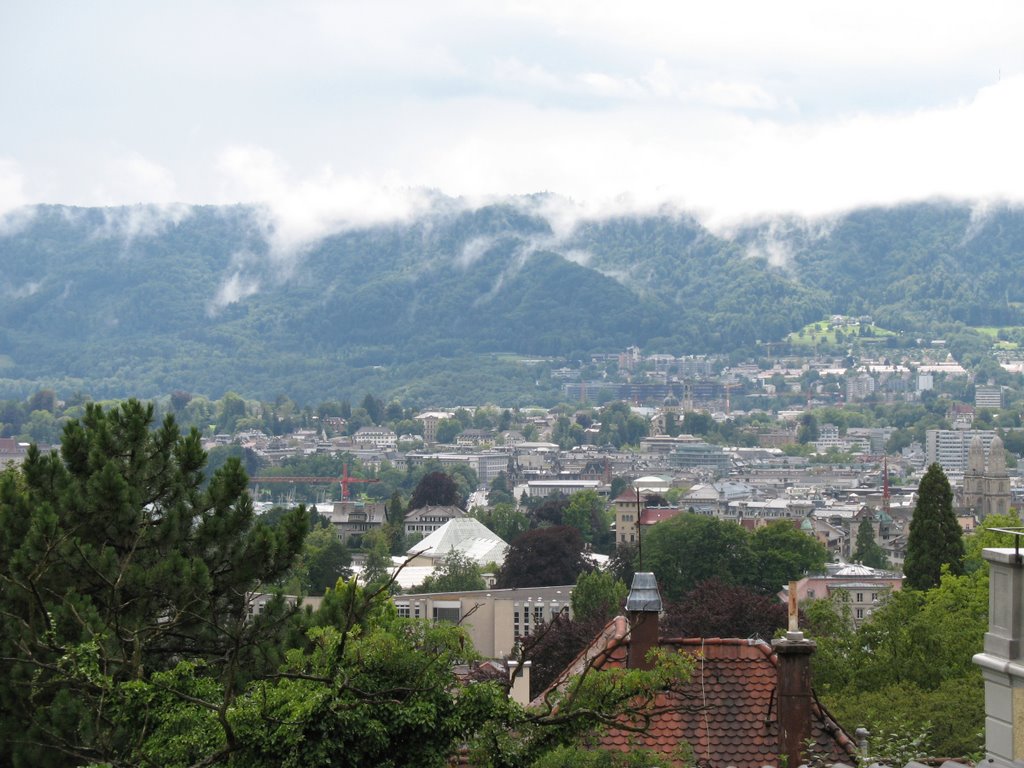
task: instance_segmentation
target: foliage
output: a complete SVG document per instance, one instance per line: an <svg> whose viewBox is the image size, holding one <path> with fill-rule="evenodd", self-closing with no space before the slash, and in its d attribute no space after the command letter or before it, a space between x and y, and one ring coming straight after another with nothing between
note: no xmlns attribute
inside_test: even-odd
<svg viewBox="0 0 1024 768"><path fill-rule="evenodd" d="M423 476L414 489L408 508L414 510L427 506L461 506L462 500L457 483L450 475L443 471L434 471Z"/></svg>
<svg viewBox="0 0 1024 768"><path fill-rule="evenodd" d="M591 666L562 684L546 690L542 700L525 713L522 726L510 731L493 723L482 731L472 754L475 763L493 768L532 765L546 754L559 747L572 746L585 748L598 729L612 726L634 732L644 732L656 716L684 708L686 704L667 703L665 693L682 694L681 687L689 680L694 664L693 656L681 651L671 652L658 648L651 652L652 669L648 671L615 667L597 670Z"/></svg>
<svg viewBox="0 0 1024 768"><path fill-rule="evenodd" d="M864 725L871 730L893 734L928 732L923 751L932 756L967 756L978 752L984 717L983 687L980 672L972 663L972 656L981 651L988 622L988 575L984 569L959 576L944 571L939 585L929 590L907 590L894 593L856 631L834 611L835 605L824 599L804 605L809 628L819 645L813 661L816 688L827 707L848 730Z"/></svg>
<svg viewBox="0 0 1024 768"><path fill-rule="evenodd" d="M658 768L666 763L663 754L644 749L632 749L626 752L589 750L574 745L559 747L544 755L540 759L533 763L531 768Z"/></svg>
<svg viewBox="0 0 1024 768"><path fill-rule="evenodd" d="M523 513L516 511L514 503L499 503L487 509L475 507L470 511L471 515L506 542L510 542L529 529L529 520Z"/></svg>
<svg viewBox="0 0 1024 768"><path fill-rule="evenodd" d="M911 522L904 565L907 586L916 589L927 589L938 584L943 566L948 565L953 573L962 573L964 552L961 528L954 513L952 505L952 489L940 465L936 463L929 467L921 481L918 491L918 498Z"/></svg>
<svg viewBox="0 0 1024 768"><path fill-rule="evenodd" d="M964 538L965 553L964 562L964 571L970 573L982 569L987 571L988 565L982 555L983 549L988 548L1013 547L1015 538L1012 534L1002 533L992 530L997 528L1004 529L1020 528L1022 524L1017 512L1011 509L1008 514L1002 515L993 514L988 516L977 526L972 534Z"/></svg>
<svg viewBox="0 0 1024 768"><path fill-rule="evenodd" d="M858 525L853 556L853 560L869 567L879 569L886 569L890 566L881 546L876 542L873 526L870 518L864 517Z"/></svg>
<svg viewBox="0 0 1024 768"><path fill-rule="evenodd" d="M672 637L737 637L741 638L758 637L769 641L779 629L787 626L788 608L773 595L760 594L746 587L726 584L716 578L701 583L679 600L670 602L666 605L662 626L662 635Z"/></svg>
<svg viewBox="0 0 1024 768"><path fill-rule="evenodd" d="M591 572L580 573L571 597L571 606L575 620L605 622L621 611L629 589L625 583L615 577L612 572L596 570Z"/></svg>
<svg viewBox="0 0 1024 768"><path fill-rule="evenodd" d="M605 501L593 490L588 489L573 493L569 498L568 503L563 512L563 522L580 530L585 542L593 543L595 539L606 540L611 518Z"/></svg>
<svg viewBox="0 0 1024 768"><path fill-rule="evenodd" d="M593 566L583 553L584 543L578 529L568 526L554 526L527 531L511 542L497 580L497 588L513 588L575 584L581 573L591 570Z"/></svg>
<svg viewBox="0 0 1024 768"><path fill-rule="evenodd" d="M645 535L643 546L644 565L658 575L666 597L677 600L701 582L716 579L726 584L743 584L763 593L774 594L789 580L823 568L826 557L825 549L816 541L797 529L789 521L779 521L760 528L753 534L735 523L706 516L688 513L657 523Z"/></svg>
<svg viewBox="0 0 1024 768"><path fill-rule="evenodd" d="M0 481L0 736L1 761L41 765L115 759L132 748L139 735L115 720L116 692L150 675L173 670L183 656L203 666L229 698L240 682L271 664L283 605L272 601L260 617L249 618L249 592L281 578L305 539L306 511L296 508L274 529L255 523L245 475L236 459L227 462L202 490L204 457L197 432L182 436L171 416L152 432L153 407L130 401L106 411L89 403L82 418L66 425L60 453L43 454L32 448L20 474L5 473Z"/></svg>
<svg viewBox="0 0 1024 768"><path fill-rule="evenodd" d="M731 584L742 583L752 560L749 535L744 529L734 523L696 514L685 513L656 524L646 533L642 544L644 568L657 574L664 597L671 599L677 599L703 581L715 578Z"/></svg>
<svg viewBox="0 0 1024 768"><path fill-rule="evenodd" d="M300 558L301 565L306 572L308 594L321 595L329 588L333 587L339 579L348 579L351 575L351 556L346 546L342 543L331 525L327 524L313 529L307 534Z"/></svg>
<svg viewBox="0 0 1024 768"><path fill-rule="evenodd" d="M783 520L770 523L757 529L751 537L752 566L744 582L759 592L775 595L788 581L799 578L810 572L823 571L828 555L826 548L815 539L795 527L792 522Z"/></svg>
<svg viewBox="0 0 1024 768"><path fill-rule="evenodd" d="M501 503L515 505L515 500L512 491L508 484L508 477L503 470L494 479L491 483L487 497L488 506L493 506Z"/></svg>
<svg viewBox="0 0 1024 768"><path fill-rule="evenodd" d="M570 617L568 610L563 610L549 622L534 627L532 632L520 640L522 659L531 661L530 686L531 699L535 698L554 682L580 652L599 635L607 620L592 618Z"/></svg>
<svg viewBox="0 0 1024 768"><path fill-rule="evenodd" d="M444 556L441 564L434 573L427 577L422 584L410 591L417 593L448 592L459 592L486 589L486 584L481 575L481 568L471 559L460 551L453 549Z"/></svg>

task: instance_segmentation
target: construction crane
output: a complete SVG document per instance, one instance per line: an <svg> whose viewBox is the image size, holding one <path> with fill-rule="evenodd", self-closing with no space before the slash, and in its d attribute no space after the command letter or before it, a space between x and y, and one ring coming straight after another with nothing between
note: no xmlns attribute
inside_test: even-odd
<svg viewBox="0 0 1024 768"><path fill-rule="evenodd" d="M250 483L255 485L260 483L317 484L330 484L339 483L342 488L342 501L349 499L349 485L356 483L379 483L380 479L359 478L348 475L348 466L346 462L343 466L343 473L339 478L321 477L279 476L260 476L250 478Z"/></svg>

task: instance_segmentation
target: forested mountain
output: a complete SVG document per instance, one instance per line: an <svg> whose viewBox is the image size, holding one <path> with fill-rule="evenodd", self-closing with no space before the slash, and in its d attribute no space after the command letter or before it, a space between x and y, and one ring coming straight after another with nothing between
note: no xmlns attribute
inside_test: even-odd
<svg viewBox="0 0 1024 768"><path fill-rule="evenodd" d="M537 197L472 209L441 199L432 211L405 222L348 229L290 245L265 210L243 206L91 209L45 206L16 211L0 221L0 396L20 395L44 385L103 396L151 396L181 388L217 397L230 388L250 396L322 399L371 391L422 398L483 399L520 392L525 400L549 398L551 390L537 390L536 372L504 355L577 357L637 344L646 350L679 354L725 351L773 340L829 313L870 314L888 328L919 333L958 323L974 325L1024 325L1024 212L998 207L979 217L967 206L941 202L862 210L821 222L777 218L716 235L690 217L675 215L581 220L568 232L551 226Z"/></svg>

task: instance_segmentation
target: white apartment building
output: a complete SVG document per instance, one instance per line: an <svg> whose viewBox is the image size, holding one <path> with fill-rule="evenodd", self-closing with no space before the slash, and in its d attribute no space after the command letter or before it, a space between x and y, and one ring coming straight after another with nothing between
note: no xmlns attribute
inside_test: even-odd
<svg viewBox="0 0 1024 768"><path fill-rule="evenodd" d="M962 475L968 467L969 451L974 438L979 437L986 456L997 433L990 430L927 430L925 450L926 464L939 463L946 474Z"/></svg>

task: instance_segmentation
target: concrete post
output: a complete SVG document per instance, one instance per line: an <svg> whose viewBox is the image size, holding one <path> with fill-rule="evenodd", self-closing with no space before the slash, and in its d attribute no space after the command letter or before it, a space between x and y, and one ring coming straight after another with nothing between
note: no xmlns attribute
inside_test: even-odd
<svg viewBox="0 0 1024 768"><path fill-rule="evenodd" d="M1024 768L1024 661L1021 657L1024 637L1024 558L1013 548L990 548L983 551L983 556L990 564L990 611L989 630L985 636L983 653L975 655L973 660L982 670L985 688L987 764L993 768Z"/></svg>

